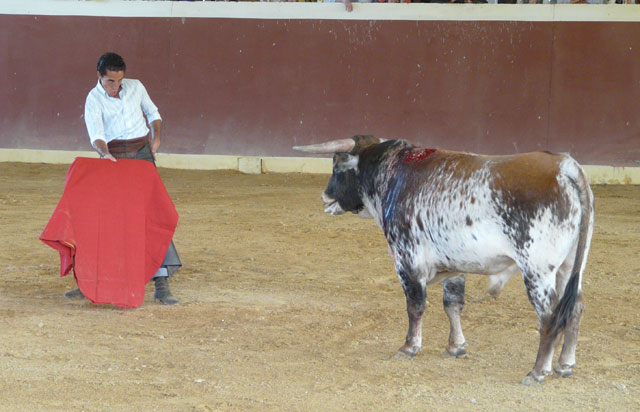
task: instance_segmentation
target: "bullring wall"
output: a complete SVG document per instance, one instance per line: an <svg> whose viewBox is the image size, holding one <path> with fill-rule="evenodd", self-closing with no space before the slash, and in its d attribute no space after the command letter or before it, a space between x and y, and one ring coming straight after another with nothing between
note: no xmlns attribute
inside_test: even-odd
<svg viewBox="0 0 640 412"><path fill-rule="evenodd" d="M90 150L83 119L84 99L96 82L95 61L105 50L121 53L128 64L127 77L142 79L164 119L163 151L186 166L207 155L234 162L237 157L284 160L298 156L290 147L369 132L383 138L404 138L422 146L496 154L541 150L569 152L583 164L632 169L640 165L640 119L637 108L640 97L640 13L638 6L606 5L490 5L354 4L354 12L347 13L342 4L312 3L136 2L14 1L0 2L0 79L0 146L5 160L49 157L43 151L75 152Z"/></svg>

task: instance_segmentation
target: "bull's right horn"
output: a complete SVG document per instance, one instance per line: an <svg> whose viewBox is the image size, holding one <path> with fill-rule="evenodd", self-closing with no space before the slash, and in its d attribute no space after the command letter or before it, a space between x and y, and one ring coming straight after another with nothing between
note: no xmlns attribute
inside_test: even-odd
<svg viewBox="0 0 640 412"><path fill-rule="evenodd" d="M335 140L319 144L308 145L304 146L294 146L293 150L310 153L322 154L326 153L330 153L349 152L354 148L355 144L355 140L351 138Z"/></svg>

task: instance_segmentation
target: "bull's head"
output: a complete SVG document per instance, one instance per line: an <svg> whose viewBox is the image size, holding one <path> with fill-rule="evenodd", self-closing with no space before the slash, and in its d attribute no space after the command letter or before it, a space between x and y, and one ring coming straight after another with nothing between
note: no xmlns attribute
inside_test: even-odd
<svg viewBox="0 0 640 412"><path fill-rule="evenodd" d="M331 141L325 143L305 146L293 146L294 150L310 153L323 154L334 153L332 175L326 188L321 197L325 206L325 212L335 216L349 212L356 213L363 217L371 217L365 208L361 197L358 176L359 172L358 167L360 153L365 147L385 141L370 135L357 135L349 139L343 139Z"/></svg>

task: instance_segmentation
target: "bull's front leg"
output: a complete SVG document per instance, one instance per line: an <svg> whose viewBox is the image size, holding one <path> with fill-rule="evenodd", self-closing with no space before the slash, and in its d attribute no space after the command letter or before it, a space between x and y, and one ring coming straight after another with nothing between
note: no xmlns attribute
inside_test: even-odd
<svg viewBox="0 0 640 412"><path fill-rule="evenodd" d="M465 275L459 275L444 280L443 289L444 289L443 298L443 302L444 310L449 319L450 325L450 332L448 344L446 350L446 354L456 357L460 357L466 355L466 341L463 334L461 324L461 314L463 310L465 302Z"/></svg>
<svg viewBox="0 0 640 412"><path fill-rule="evenodd" d="M426 306L426 299L427 295L426 288L426 283L424 279L416 278L406 271L400 270L398 273L406 296L407 310L409 325L405 343L399 350L399 355L414 357L421 350L422 342L422 319Z"/></svg>

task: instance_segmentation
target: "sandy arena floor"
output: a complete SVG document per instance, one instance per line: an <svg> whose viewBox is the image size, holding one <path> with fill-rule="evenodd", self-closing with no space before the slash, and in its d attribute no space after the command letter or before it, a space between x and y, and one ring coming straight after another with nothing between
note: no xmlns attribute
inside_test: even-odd
<svg viewBox="0 0 640 412"><path fill-rule="evenodd" d="M152 301L153 285L147 287L146 301L139 309L124 311L112 306L94 306L85 300L69 301L62 294L75 286L73 276L60 278L58 253L37 240L62 193L67 166L0 163L0 222L2 227L0 285L0 411L521 411L640 411L640 186L595 186L597 216L592 249L583 286L586 304L577 354L578 365L572 378L549 377L543 384L529 387L518 384L534 364L537 347L537 318L526 297L521 279L513 277L498 300L472 301L485 295L486 278L469 276L463 324L470 354L461 360L444 357L449 325L442 309L442 285L429 287L429 305L425 317L423 351L413 360L393 359L406 334L405 300L381 232L372 221L352 216L332 217L324 214L319 196L329 177L297 174L244 175L233 172L159 170L181 216L174 240L185 266L172 281L173 293L182 300L178 307L164 307Z"/></svg>

